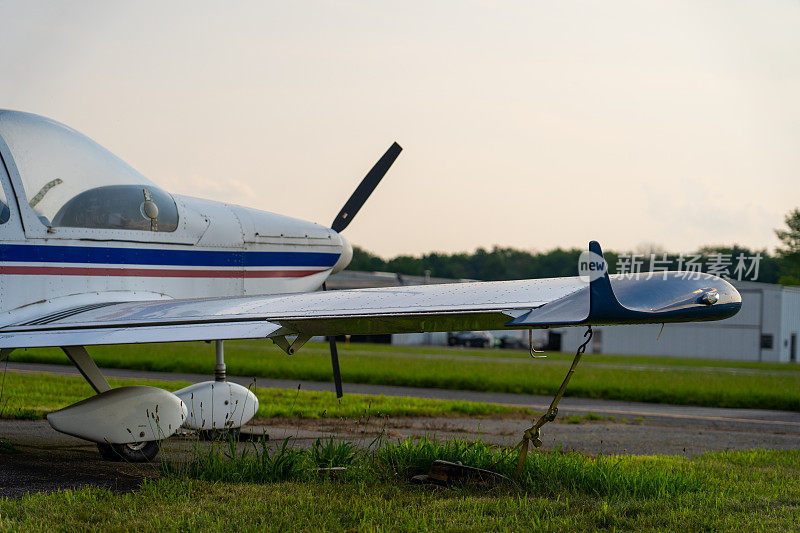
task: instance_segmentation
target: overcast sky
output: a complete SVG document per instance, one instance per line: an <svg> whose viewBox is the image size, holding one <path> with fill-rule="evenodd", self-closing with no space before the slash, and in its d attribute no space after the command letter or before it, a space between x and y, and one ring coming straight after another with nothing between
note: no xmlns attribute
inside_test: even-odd
<svg viewBox="0 0 800 533"><path fill-rule="evenodd" d="M382 255L466 250L497 245L543 250L557 246L582 247L595 238L608 249L629 250L653 242L678 253L716 242L773 248L785 212L800 205L800 1L603 1L501 2L487 1L149 2L38 2L0 0L0 106L49 116L84 132L169 191L232 202L328 224L368 169L395 139L405 148L399 160L345 234L353 242Z"/></svg>

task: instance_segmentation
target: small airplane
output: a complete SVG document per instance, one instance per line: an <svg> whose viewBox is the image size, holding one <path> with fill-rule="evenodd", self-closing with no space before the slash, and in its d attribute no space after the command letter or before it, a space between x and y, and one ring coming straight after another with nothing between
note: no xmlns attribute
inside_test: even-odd
<svg viewBox="0 0 800 533"><path fill-rule="evenodd" d="M711 275L680 272L610 276L598 242L592 241L581 259L580 277L324 291L327 277L346 268L352 258L352 247L340 233L349 225L402 150L395 142L371 169L329 227L227 203L169 194L97 143L65 125L37 115L14 111L0 111L0 361L19 347L60 347L98 394L48 415L52 428L96 443L103 457L139 461L151 460L159 450L159 442L183 427L198 430L236 429L252 419L259 403L250 389L225 381L224 339L269 339L291 355L313 336L449 331L524 329L603 324L633 324L717 320L733 316L741 306L741 296L729 282ZM87 346L180 341L216 341L215 380L199 383L173 393L153 387L127 386L112 389L86 350ZM333 375L338 397L342 392L336 344L330 340Z"/></svg>

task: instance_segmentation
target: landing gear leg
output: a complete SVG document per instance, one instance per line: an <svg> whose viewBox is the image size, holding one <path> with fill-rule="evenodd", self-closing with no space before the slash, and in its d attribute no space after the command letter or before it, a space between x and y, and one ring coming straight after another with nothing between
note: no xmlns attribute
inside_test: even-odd
<svg viewBox="0 0 800 533"><path fill-rule="evenodd" d="M224 340L216 340L215 343L216 356L215 375L215 381L220 382L226 382L226 367L224 359Z"/></svg>
<svg viewBox="0 0 800 533"><path fill-rule="evenodd" d="M83 346L69 346L61 348L92 387L98 394L112 389L108 382Z"/></svg>
<svg viewBox="0 0 800 533"><path fill-rule="evenodd" d="M216 440L226 440L232 437L238 440L240 431L238 427L236 428L212 429L202 429L198 431L198 435L201 440L211 441ZM224 340L215 340L216 363L214 369L214 382L227 382L226 370L226 366L224 358Z"/></svg>
<svg viewBox="0 0 800 533"><path fill-rule="evenodd" d="M103 459L111 461L144 462L152 461L160 450L160 441L143 441L143 442L124 444L98 443L97 447ZM88 353L83 346L68 346L61 348L87 381L98 394L111 390L110 385Z"/></svg>

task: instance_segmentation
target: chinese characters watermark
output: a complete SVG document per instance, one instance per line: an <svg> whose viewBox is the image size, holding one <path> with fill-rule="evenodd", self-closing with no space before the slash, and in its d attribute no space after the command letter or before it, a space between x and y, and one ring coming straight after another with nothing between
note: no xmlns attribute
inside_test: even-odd
<svg viewBox="0 0 800 533"><path fill-rule="evenodd" d="M762 257L761 253L751 254L740 253L736 254L718 252L705 256L698 254L680 254L676 256L670 256L666 254L631 254L625 253L617 255L616 268L616 273L625 277L644 277L648 279L661 276L665 279L670 271L679 271L682 279L699 279L702 272L726 279L731 279L741 281L757 281L759 274L759 268Z"/></svg>

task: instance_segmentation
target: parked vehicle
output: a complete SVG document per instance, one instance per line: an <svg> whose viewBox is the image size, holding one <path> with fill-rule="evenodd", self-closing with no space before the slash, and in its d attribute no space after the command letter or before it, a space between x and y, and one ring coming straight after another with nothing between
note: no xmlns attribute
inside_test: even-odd
<svg viewBox="0 0 800 533"><path fill-rule="evenodd" d="M453 332L448 334L448 345L452 346L478 347L481 348L493 347L495 342L494 337L489 333L485 331L472 331L468 332Z"/></svg>
<svg viewBox="0 0 800 533"><path fill-rule="evenodd" d="M528 344L527 340L523 339L519 334L507 334L495 338L495 345L500 348L507 349L518 349L527 348Z"/></svg>

